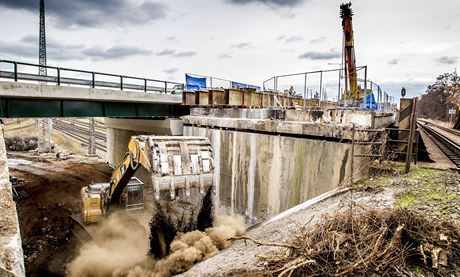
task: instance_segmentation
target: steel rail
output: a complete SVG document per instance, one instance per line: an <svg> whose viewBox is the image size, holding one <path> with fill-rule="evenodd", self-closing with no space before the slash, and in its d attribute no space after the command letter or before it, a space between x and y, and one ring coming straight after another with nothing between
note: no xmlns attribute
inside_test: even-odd
<svg viewBox="0 0 460 277"><path fill-rule="evenodd" d="M88 133L89 135L89 126L86 126L82 124L73 122L71 123L65 121L59 120L60 121L55 121L55 124L60 125L66 127L73 128L81 132L82 133ZM97 136L103 139L104 140L106 140L106 132L104 131L95 130L95 136Z"/></svg>
<svg viewBox="0 0 460 277"><path fill-rule="evenodd" d="M460 131L450 128L439 125L425 120L420 120L419 118L419 121L423 122L423 123L432 125L438 128L453 134L459 136L460 136Z"/></svg>
<svg viewBox="0 0 460 277"><path fill-rule="evenodd" d="M56 126L68 129L70 131L84 135L89 137L89 128L85 128L80 126L76 126L71 124L59 122L60 121L55 121L54 124ZM95 135L95 139L101 140L107 142L106 135L102 133L98 133L96 130Z"/></svg>
<svg viewBox="0 0 460 277"><path fill-rule="evenodd" d="M57 130L82 143L82 145L87 146L88 146L88 138L81 135L77 133L71 131L61 126L55 126L54 128ZM106 152L106 146L102 144L95 142L96 149Z"/></svg>
<svg viewBox="0 0 460 277"><path fill-rule="evenodd" d="M459 171L460 169L460 145L456 143L428 125L424 124L418 124L420 128L422 128L439 148L456 166Z"/></svg>

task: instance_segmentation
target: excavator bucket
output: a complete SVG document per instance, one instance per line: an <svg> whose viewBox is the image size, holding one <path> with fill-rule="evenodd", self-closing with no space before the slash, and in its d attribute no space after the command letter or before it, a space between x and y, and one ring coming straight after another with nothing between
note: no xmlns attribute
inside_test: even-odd
<svg viewBox="0 0 460 277"><path fill-rule="evenodd" d="M147 136L151 164L152 181L155 198L159 200L161 191L168 191L171 199L175 198L177 189L183 189L186 196L190 196L190 190L196 187L203 196L209 187L213 187L214 171L213 156L212 147L208 138L204 137L170 136Z"/></svg>

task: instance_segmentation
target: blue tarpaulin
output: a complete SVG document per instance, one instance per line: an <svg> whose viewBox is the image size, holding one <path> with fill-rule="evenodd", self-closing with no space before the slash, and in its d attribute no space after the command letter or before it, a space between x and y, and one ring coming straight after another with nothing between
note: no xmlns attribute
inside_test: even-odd
<svg viewBox="0 0 460 277"><path fill-rule="evenodd" d="M371 110L375 110L378 108L376 103L375 98L373 93L371 93L363 97L363 101L362 106L363 109Z"/></svg>
<svg viewBox="0 0 460 277"><path fill-rule="evenodd" d="M261 90L260 89L260 87L246 84L232 81L231 84L232 87L247 88L255 89L257 91Z"/></svg>
<svg viewBox="0 0 460 277"><path fill-rule="evenodd" d="M186 91L192 91L206 89L206 78L198 77L193 77L187 74L186 75Z"/></svg>

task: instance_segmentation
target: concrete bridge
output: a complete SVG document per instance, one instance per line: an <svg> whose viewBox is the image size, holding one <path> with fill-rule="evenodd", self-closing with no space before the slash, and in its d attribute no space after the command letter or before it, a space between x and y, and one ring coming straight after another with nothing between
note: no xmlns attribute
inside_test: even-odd
<svg viewBox="0 0 460 277"><path fill-rule="evenodd" d="M190 113L189 109L181 105L181 97L184 86L180 83L151 79L81 70L49 66L45 66L48 72L47 76L30 73L33 69L36 73L41 65L4 60L0 60L0 117L5 118L38 117L176 117ZM80 77L63 77L68 75Z"/></svg>

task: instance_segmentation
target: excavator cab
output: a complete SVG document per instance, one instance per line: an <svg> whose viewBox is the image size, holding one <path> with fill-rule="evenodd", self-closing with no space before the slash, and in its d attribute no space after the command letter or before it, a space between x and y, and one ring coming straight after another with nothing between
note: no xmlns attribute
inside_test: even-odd
<svg viewBox="0 0 460 277"><path fill-rule="evenodd" d="M137 177L132 177L128 183L125 188L122 196L120 200L121 200L120 207L127 211L144 210L144 198L143 189L144 185Z"/></svg>
<svg viewBox="0 0 460 277"><path fill-rule="evenodd" d="M91 183L84 187L80 190L81 200L82 219L85 224L100 222L106 211L105 208L107 204L107 191L110 187L110 183ZM137 177L132 177L126 186L120 199L120 208L123 208L127 211L140 210L144 209L143 183Z"/></svg>

